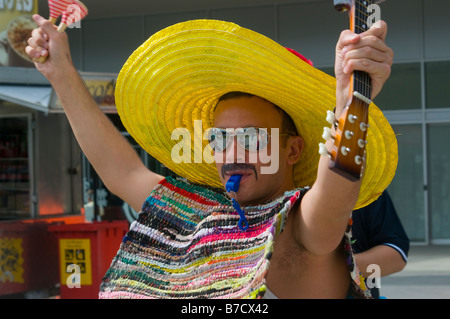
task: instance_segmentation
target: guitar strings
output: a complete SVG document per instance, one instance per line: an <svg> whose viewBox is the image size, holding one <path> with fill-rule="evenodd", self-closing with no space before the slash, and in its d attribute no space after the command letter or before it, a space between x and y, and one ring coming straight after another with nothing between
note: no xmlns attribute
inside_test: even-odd
<svg viewBox="0 0 450 319"><path fill-rule="evenodd" d="M367 31L363 26L367 27L368 10L368 5L372 4L372 1L368 0L363 1L355 0L355 19L354 23L355 29L355 33L362 32ZM354 85L358 92L364 95L366 98L371 99L371 79L369 75L365 72L355 72L354 79L355 80ZM358 99L357 105L359 109L364 111L363 118L368 120L368 115L367 113L369 105L365 106L366 103ZM359 119L357 122L362 123Z"/></svg>

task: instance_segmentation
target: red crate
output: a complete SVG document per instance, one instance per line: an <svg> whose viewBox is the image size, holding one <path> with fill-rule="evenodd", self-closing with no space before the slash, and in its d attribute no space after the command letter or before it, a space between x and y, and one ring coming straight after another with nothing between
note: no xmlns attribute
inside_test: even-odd
<svg viewBox="0 0 450 319"><path fill-rule="evenodd" d="M118 250L123 238L128 230L129 226L128 221L113 221L111 222L98 222L82 224L55 225L49 227L49 230L55 233L58 240L59 269L60 277L60 293L61 299L94 299L98 298L99 288L103 277L110 266L111 262Z"/></svg>
<svg viewBox="0 0 450 319"><path fill-rule="evenodd" d="M29 291L37 290L55 287L58 283L58 267L57 240L55 234L48 232L48 223L26 223L15 221L13 222L0 222L0 295L5 295L23 293Z"/></svg>

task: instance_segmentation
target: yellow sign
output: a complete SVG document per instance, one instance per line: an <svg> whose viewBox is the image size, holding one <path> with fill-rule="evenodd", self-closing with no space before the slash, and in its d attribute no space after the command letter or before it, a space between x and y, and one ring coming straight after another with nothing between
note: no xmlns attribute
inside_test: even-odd
<svg viewBox="0 0 450 319"><path fill-rule="evenodd" d="M0 238L0 283L16 282L17 283L24 283L23 274L24 271L23 266L24 261L22 257L23 250L22 245L22 238Z"/></svg>
<svg viewBox="0 0 450 319"><path fill-rule="evenodd" d="M116 84L114 79L110 80L90 80L86 79L85 82L88 89L91 94L98 105L103 106L115 106L115 98L114 94L115 90L115 86Z"/></svg>
<svg viewBox="0 0 450 319"><path fill-rule="evenodd" d="M87 285L92 285L92 276L91 253L90 239L60 239L59 251L60 261L61 284L66 285L71 288Z"/></svg>
<svg viewBox="0 0 450 319"><path fill-rule="evenodd" d="M87 78L87 75L83 80L88 90L91 94L96 103L97 103L104 112L113 113L117 113L115 105L115 91L116 81L113 75L104 76L103 79L101 75L97 78ZM50 106L52 110L62 110L62 106L56 94L53 94L51 104Z"/></svg>
<svg viewBox="0 0 450 319"><path fill-rule="evenodd" d="M32 15L38 12L38 0L0 0L0 66L28 66L32 65L28 57L25 52L25 48L27 44L27 40L30 36L32 30L37 26L31 18Z"/></svg>

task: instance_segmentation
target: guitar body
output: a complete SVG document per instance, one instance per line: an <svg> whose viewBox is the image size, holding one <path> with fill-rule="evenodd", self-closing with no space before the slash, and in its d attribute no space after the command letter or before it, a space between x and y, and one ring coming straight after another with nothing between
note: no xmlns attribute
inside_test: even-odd
<svg viewBox="0 0 450 319"><path fill-rule="evenodd" d="M354 71L351 77L350 89L348 98L348 102L339 118L337 121L336 133L333 137L334 143L330 153L330 169L352 181L356 181L360 179L362 174L365 157L365 153L369 114L369 109L371 94L371 81L370 77L367 73L360 71ZM357 34L362 33L368 30L368 8L372 3L372 1L350 0L334 0L335 8L339 11L348 11L350 20L350 29Z"/></svg>

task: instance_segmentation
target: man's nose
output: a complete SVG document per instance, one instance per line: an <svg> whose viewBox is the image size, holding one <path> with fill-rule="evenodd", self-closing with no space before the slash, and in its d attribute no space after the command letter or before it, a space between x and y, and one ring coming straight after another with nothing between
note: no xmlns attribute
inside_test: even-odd
<svg viewBox="0 0 450 319"><path fill-rule="evenodd" d="M246 151L237 141L236 137L234 135L229 146L225 149L226 154L225 163L245 163Z"/></svg>

